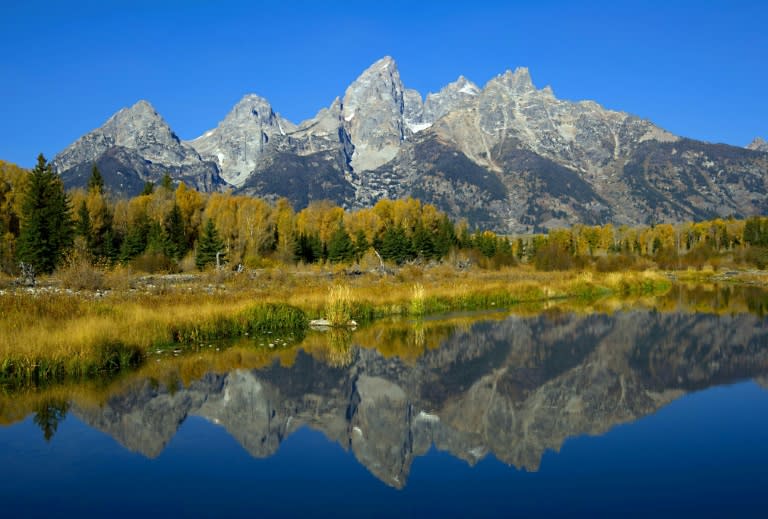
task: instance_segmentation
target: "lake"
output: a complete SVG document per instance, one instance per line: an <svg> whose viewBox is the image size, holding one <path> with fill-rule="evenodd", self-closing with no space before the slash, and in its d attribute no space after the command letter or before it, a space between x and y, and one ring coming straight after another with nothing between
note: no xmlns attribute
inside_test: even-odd
<svg viewBox="0 0 768 519"><path fill-rule="evenodd" d="M585 310L547 309L444 316L422 321L386 321L356 331L310 332L305 338L261 337L234 344L209 344L188 352L157 351L139 371L109 380L35 388L6 388L0 399L0 464L5 471L0 496L6 516L94 515L99 516L283 516L330 515L343 517L436 516L456 517L559 516L765 516L768 503L768 333L763 294L742 305L721 292L697 295L673 293L664 304L636 304Z"/></svg>

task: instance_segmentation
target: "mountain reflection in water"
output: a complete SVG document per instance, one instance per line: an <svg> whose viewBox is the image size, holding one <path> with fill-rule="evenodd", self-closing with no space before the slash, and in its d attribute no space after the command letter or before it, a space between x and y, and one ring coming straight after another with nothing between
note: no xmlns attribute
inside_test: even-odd
<svg viewBox="0 0 768 519"><path fill-rule="evenodd" d="M330 439L351 450L359 462L384 483L398 488L405 487L414 458L426 453L432 445L472 464L489 455L520 468L536 471L546 450L558 451L567 437L601 434L616 425L633 421L652 413L690 391L741 380L768 376L768 321L754 314L725 315L672 313L638 310L608 314L546 313L531 317L511 317L443 329L443 339L415 359L387 354L386 327L347 337L329 339L331 351L299 350L288 367L275 362L265 368L206 374L183 385L160 383L150 378L136 378L100 406L82 405L75 399L68 410L86 423L110 435L127 448L153 458L160 454L188 416L199 416L222 426L254 457L273 456L286 438L304 425L322 432ZM428 322L410 332L417 344L434 329Z"/></svg>

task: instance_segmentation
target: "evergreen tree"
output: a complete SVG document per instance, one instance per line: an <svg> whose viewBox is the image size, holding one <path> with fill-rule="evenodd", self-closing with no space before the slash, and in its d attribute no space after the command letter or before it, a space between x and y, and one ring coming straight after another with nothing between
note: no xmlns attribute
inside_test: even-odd
<svg viewBox="0 0 768 519"><path fill-rule="evenodd" d="M418 222L413 234L412 240L414 253L418 256L425 259L429 259L436 256L434 242L431 233L425 229L421 222Z"/></svg>
<svg viewBox="0 0 768 519"><path fill-rule="evenodd" d="M744 243L754 246L759 246L764 247L768 246L768 221L759 217L750 217L745 222L743 233L744 239Z"/></svg>
<svg viewBox="0 0 768 519"><path fill-rule="evenodd" d="M129 228L121 247L120 252L120 260L126 262L143 253L147 248L150 225L148 217L145 213L141 213L132 224Z"/></svg>
<svg viewBox="0 0 768 519"><path fill-rule="evenodd" d="M497 246L497 237L492 233L488 231L480 232L479 231L473 236L472 241L474 245L485 257L490 258L496 254Z"/></svg>
<svg viewBox="0 0 768 519"><path fill-rule="evenodd" d="M149 195L153 194L154 190L154 183L150 181L146 181L140 194L141 195Z"/></svg>
<svg viewBox="0 0 768 519"><path fill-rule="evenodd" d="M355 248L353 243L342 222L330 237L328 245L328 260L335 263L342 262L346 262L350 261L354 258Z"/></svg>
<svg viewBox="0 0 768 519"><path fill-rule="evenodd" d="M89 179L88 184L88 191L96 191L102 195L104 191L104 181L102 176L96 164L94 164L92 169L92 173Z"/></svg>
<svg viewBox="0 0 768 519"><path fill-rule="evenodd" d="M145 252L153 254L165 254L168 247L167 242L167 237L161 225L156 221L150 221L148 225L148 231L146 235L146 247Z"/></svg>
<svg viewBox="0 0 768 519"><path fill-rule="evenodd" d="M32 265L37 272L48 273L52 272L73 240L73 228L69 200L64 190L62 181L55 173L42 154L40 154L36 165L29 176L21 207L22 219L19 241L19 258L24 262Z"/></svg>
<svg viewBox="0 0 768 519"><path fill-rule="evenodd" d="M75 225L75 234L82 237L89 246L92 240L92 229L90 215L85 200L83 200L78 209L78 219Z"/></svg>
<svg viewBox="0 0 768 519"><path fill-rule="evenodd" d="M469 230L468 225L466 221L462 221L459 225L459 231L457 237L457 243L458 247L462 249L469 248L472 246L472 239Z"/></svg>
<svg viewBox="0 0 768 519"><path fill-rule="evenodd" d="M298 261L302 261L305 263L313 263L323 259L323 244L318 235L314 233L309 235L301 233L296 241L295 250L295 259Z"/></svg>
<svg viewBox="0 0 768 519"><path fill-rule="evenodd" d="M174 204L171 210L164 220L164 235L165 235L163 252L169 257L178 260L182 258L187 251L187 242L185 234L185 227L182 213L178 205Z"/></svg>
<svg viewBox="0 0 768 519"><path fill-rule="evenodd" d="M405 261L414 257L412 250L411 243L402 226L390 226L385 231L381 239L380 254L383 259L395 261L397 264L401 264Z"/></svg>
<svg viewBox="0 0 768 519"><path fill-rule="evenodd" d="M457 239L453 223L450 220L447 215L443 215L438 222L437 230L433 238L434 252L436 258L442 258L446 256L452 247L456 245Z"/></svg>
<svg viewBox="0 0 768 519"><path fill-rule="evenodd" d="M171 178L169 174L167 172L163 177L162 181L161 182L161 187L162 187L169 191L173 190L173 183Z"/></svg>
<svg viewBox="0 0 768 519"><path fill-rule="evenodd" d="M219 252L219 258L222 262L224 255L224 246L223 242L219 237L216 227L212 219L208 220L198 243L198 247L195 262L198 269L202 270L207 266L211 264L216 264L216 256Z"/></svg>
<svg viewBox="0 0 768 519"><path fill-rule="evenodd" d="M360 229L356 232L354 243L355 257L356 261L360 261L363 256L370 247L371 246L365 234L364 230Z"/></svg>
<svg viewBox="0 0 768 519"><path fill-rule="evenodd" d="M111 228L104 233L101 251L101 257L105 259L109 264L113 264L119 259L119 253L118 240Z"/></svg>

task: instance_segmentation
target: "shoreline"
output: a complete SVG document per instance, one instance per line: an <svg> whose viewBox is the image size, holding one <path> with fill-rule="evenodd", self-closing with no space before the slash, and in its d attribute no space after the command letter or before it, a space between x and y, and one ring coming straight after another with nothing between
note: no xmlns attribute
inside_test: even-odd
<svg viewBox="0 0 768 519"><path fill-rule="evenodd" d="M605 297L660 296L679 284L765 287L765 273L749 271L727 273L678 271L672 275L659 271L636 271L605 273L587 271L542 272L522 267L494 271L439 268L401 271L395 275L329 273L317 270L281 270L235 273L180 274L126 277L123 272L118 288L79 291L65 288L52 276L35 288L3 286L0 290L0 383L38 383L57 380L92 378L133 369L143 364L151 351L175 345L181 349L203 342L253 336L264 332L306 334L311 319L327 319L330 311L338 311L338 322L356 321L363 327L383 317L399 316L419 319L451 312L509 309L522 306L547 307L569 302L587 306ZM344 287L344 294L333 296L335 287Z"/></svg>

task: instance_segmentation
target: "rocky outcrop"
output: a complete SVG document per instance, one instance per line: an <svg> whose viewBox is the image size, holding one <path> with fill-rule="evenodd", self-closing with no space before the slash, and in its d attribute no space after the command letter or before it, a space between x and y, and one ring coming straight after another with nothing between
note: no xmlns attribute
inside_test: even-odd
<svg viewBox="0 0 768 519"><path fill-rule="evenodd" d="M689 391L768 375L768 329L763 319L750 315L731 316L666 314L640 311L610 315L513 317L500 322L481 322L450 335L439 348L429 349L415 362L384 356L372 347L352 349L347 368L333 365L301 352L291 367L276 365L257 371L234 371L224 375L210 374L184 388L141 381L107 402L100 410L74 408L74 412L91 425L110 434L128 448L157 457L187 416L200 416L222 426L253 456L271 456L291 433L304 425L322 431L329 439L348 449L378 478L395 488L405 486L413 460L434 446L472 464L492 453L498 460L529 470L536 470L546 450L558 451L567 437L600 434L619 424L634 421L655 411Z"/></svg>
<svg viewBox="0 0 768 519"><path fill-rule="evenodd" d="M768 152L768 142L764 140L764 139L760 137L756 137L751 143L746 146L746 148L751 150L764 152Z"/></svg>
<svg viewBox="0 0 768 519"><path fill-rule="evenodd" d="M444 116L452 112L468 108L474 105L481 90L472 82L467 79L463 76L459 76L457 80L447 85L437 93L432 93L428 94L424 105L423 123L430 125Z"/></svg>

